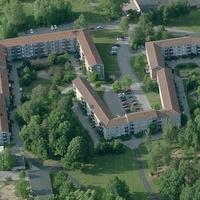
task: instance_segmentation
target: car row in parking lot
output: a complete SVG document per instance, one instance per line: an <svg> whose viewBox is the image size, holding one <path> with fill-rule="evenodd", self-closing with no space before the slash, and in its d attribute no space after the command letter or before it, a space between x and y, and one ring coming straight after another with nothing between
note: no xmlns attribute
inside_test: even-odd
<svg viewBox="0 0 200 200"><path fill-rule="evenodd" d="M130 110L130 108L133 104L135 107L135 112L139 112L141 109L140 105L139 105L137 100L135 96L133 96L132 92L129 88L128 90L126 90L117 94L121 102L122 107L124 108L126 113L132 112Z"/></svg>

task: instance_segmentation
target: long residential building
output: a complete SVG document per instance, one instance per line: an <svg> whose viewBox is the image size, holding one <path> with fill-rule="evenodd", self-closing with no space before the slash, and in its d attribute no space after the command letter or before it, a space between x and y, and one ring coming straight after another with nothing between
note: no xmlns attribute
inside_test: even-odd
<svg viewBox="0 0 200 200"><path fill-rule="evenodd" d="M7 107L9 104L9 93L10 95L8 79L8 74L6 69L1 69L0 67L0 145L10 144L10 133L8 119Z"/></svg>
<svg viewBox="0 0 200 200"><path fill-rule="evenodd" d="M149 67L150 75L151 79L157 80L159 88L159 92L162 106L162 109L158 110L149 110L138 112L126 114L120 117L114 117L109 110L104 104L87 81L83 78L79 77L74 80L73 83L77 99L79 100L84 107L88 116L95 122L96 127L103 132L105 139L110 139L118 137L122 135L130 134L134 134L146 131L150 124L156 123L158 128L162 129L165 124L170 121L175 125L181 125L181 115L180 111L175 87L174 83L173 74L171 69L165 66L165 59L180 58L187 56L191 54L200 55L200 38L188 36L184 37L148 42L146 44L146 51L147 59Z"/></svg>
<svg viewBox="0 0 200 200"><path fill-rule="evenodd" d="M167 6L170 1L171 0L133 0L133 2L138 12L148 12L151 8L155 9L160 5ZM200 0L187 0L187 1L190 6L190 8L199 8L200 6ZM181 0L184 1L186 0Z"/></svg>
<svg viewBox="0 0 200 200"><path fill-rule="evenodd" d="M0 40L0 145L10 144L10 137L9 122L7 110L8 110L10 93L9 88L8 73L6 67L8 62L26 59L41 57L46 57L50 54L54 54L58 55L66 52L75 54L80 56L80 59L87 70L89 74L90 73L95 71L99 73L101 79L105 78L104 66L94 43L87 29L81 29L77 30L74 30L58 32L36 35L15 38Z"/></svg>
<svg viewBox="0 0 200 200"><path fill-rule="evenodd" d="M81 29L77 30L74 30L58 32L37 35L33 35L29 36L15 38L0 40L0 66L6 66L6 61L11 61L22 60L28 58L46 57L50 54L62 54L66 52L70 53L74 53L80 56L81 61L86 68L88 73L96 71L100 74L100 80L105 78L104 66L102 61L90 34L88 29Z"/></svg>

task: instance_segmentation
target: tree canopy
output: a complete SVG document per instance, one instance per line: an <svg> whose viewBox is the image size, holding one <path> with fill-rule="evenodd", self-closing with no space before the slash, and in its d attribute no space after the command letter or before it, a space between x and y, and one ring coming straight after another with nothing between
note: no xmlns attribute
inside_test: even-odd
<svg viewBox="0 0 200 200"><path fill-rule="evenodd" d="M11 154L11 152L9 148L5 148L3 152L0 153L0 170L2 170L6 171L10 170L14 167L16 163L15 164L15 159Z"/></svg>

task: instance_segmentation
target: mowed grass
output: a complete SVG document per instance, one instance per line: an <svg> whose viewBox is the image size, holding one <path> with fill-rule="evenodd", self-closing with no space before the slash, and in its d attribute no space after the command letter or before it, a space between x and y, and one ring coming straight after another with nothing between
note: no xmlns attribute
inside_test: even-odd
<svg viewBox="0 0 200 200"><path fill-rule="evenodd" d="M115 44L117 36L121 33L120 32L119 30L102 30L98 31L91 31L91 34L94 42L96 46L102 60L105 66L105 70L108 75L113 75L113 74L117 77L121 76L120 75L120 70L117 61L117 56L113 55L110 55L110 51L113 44Z"/></svg>
<svg viewBox="0 0 200 200"><path fill-rule="evenodd" d="M200 30L200 9L196 10L191 10L190 14L187 16L182 17L179 19L173 21L167 24L167 28L168 27L176 29L184 30L189 31L199 32Z"/></svg>
<svg viewBox="0 0 200 200"><path fill-rule="evenodd" d="M34 88L38 86L39 85L47 86L51 86L52 84L53 83L49 80L41 78L37 78L36 80L32 82L30 86L26 87L28 86L25 86L21 89L23 89L22 92L23 93L30 94Z"/></svg>
<svg viewBox="0 0 200 200"><path fill-rule="evenodd" d="M155 105L156 104L160 106L160 109L162 107L161 104L160 95L158 93L152 92L145 92L145 94L147 97L149 101L150 105Z"/></svg>
<svg viewBox="0 0 200 200"><path fill-rule="evenodd" d="M103 198L102 197L103 192L107 185L109 180L114 177L117 176L122 180L126 182L129 187L131 194L131 199L143 199L148 200L152 199L149 194L144 187L140 179L139 173L137 168L137 164L135 164L135 160L134 155L132 150L128 148L126 148L126 153L121 155L111 155L99 156L95 156L91 163L84 166L82 170L71 171L70 173L76 178L77 178L82 185L86 188L84 189L90 189L88 188L94 189L97 193L99 198Z"/></svg>
<svg viewBox="0 0 200 200"><path fill-rule="evenodd" d="M105 22L107 19L106 15L104 15L102 14L97 6L91 6L90 4L91 0L74 0L71 2L73 14L75 18L78 18L82 13L85 16L86 20L88 23L92 23Z"/></svg>

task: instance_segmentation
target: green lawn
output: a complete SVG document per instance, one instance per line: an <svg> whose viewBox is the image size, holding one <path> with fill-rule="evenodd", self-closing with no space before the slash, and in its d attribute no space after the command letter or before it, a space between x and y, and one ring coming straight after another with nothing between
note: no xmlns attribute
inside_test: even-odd
<svg viewBox="0 0 200 200"><path fill-rule="evenodd" d="M95 44L101 57L103 62L105 66L105 70L108 75L112 75L113 74L117 76L115 77L119 77L120 75L120 71L119 67L117 63L117 57L113 55L110 55L111 46L115 43L117 37L120 33L120 31L118 30L103 30L99 31L91 31L91 34L93 38Z"/></svg>
<svg viewBox="0 0 200 200"><path fill-rule="evenodd" d="M34 88L39 85L42 84L40 85L47 86L51 86L52 82L49 80L41 78L37 78L36 80L32 82L30 86L21 88L23 89L22 93L27 93L25 94L30 93L31 93L33 89Z"/></svg>
<svg viewBox="0 0 200 200"><path fill-rule="evenodd" d="M137 167L135 163L135 159L133 153L134 152L130 149L126 148L126 153L121 155L117 155L95 156L94 158L90 164L84 166L82 170L71 171L72 175L76 177L86 189L91 188L91 189L95 189L99 197L102 197L102 194L108 182L112 177L117 176L121 179L125 181L129 187L132 197L131 199L138 199L136 200L143 199L147 200L151 199L150 195L149 194L144 187L140 179L139 174Z"/></svg>
<svg viewBox="0 0 200 200"><path fill-rule="evenodd" d="M171 22L168 25L167 23L167 27L174 28L174 29L178 29L190 31L199 32L200 30L200 25L199 27L200 21L200 9L196 10L191 10L190 14L187 16L182 17L178 20L175 20Z"/></svg>
<svg viewBox="0 0 200 200"><path fill-rule="evenodd" d="M160 96L158 93L152 92L145 92L145 94L147 97L151 106L152 105L155 104L153 105L157 104L161 107L160 108L162 107L161 103Z"/></svg>

